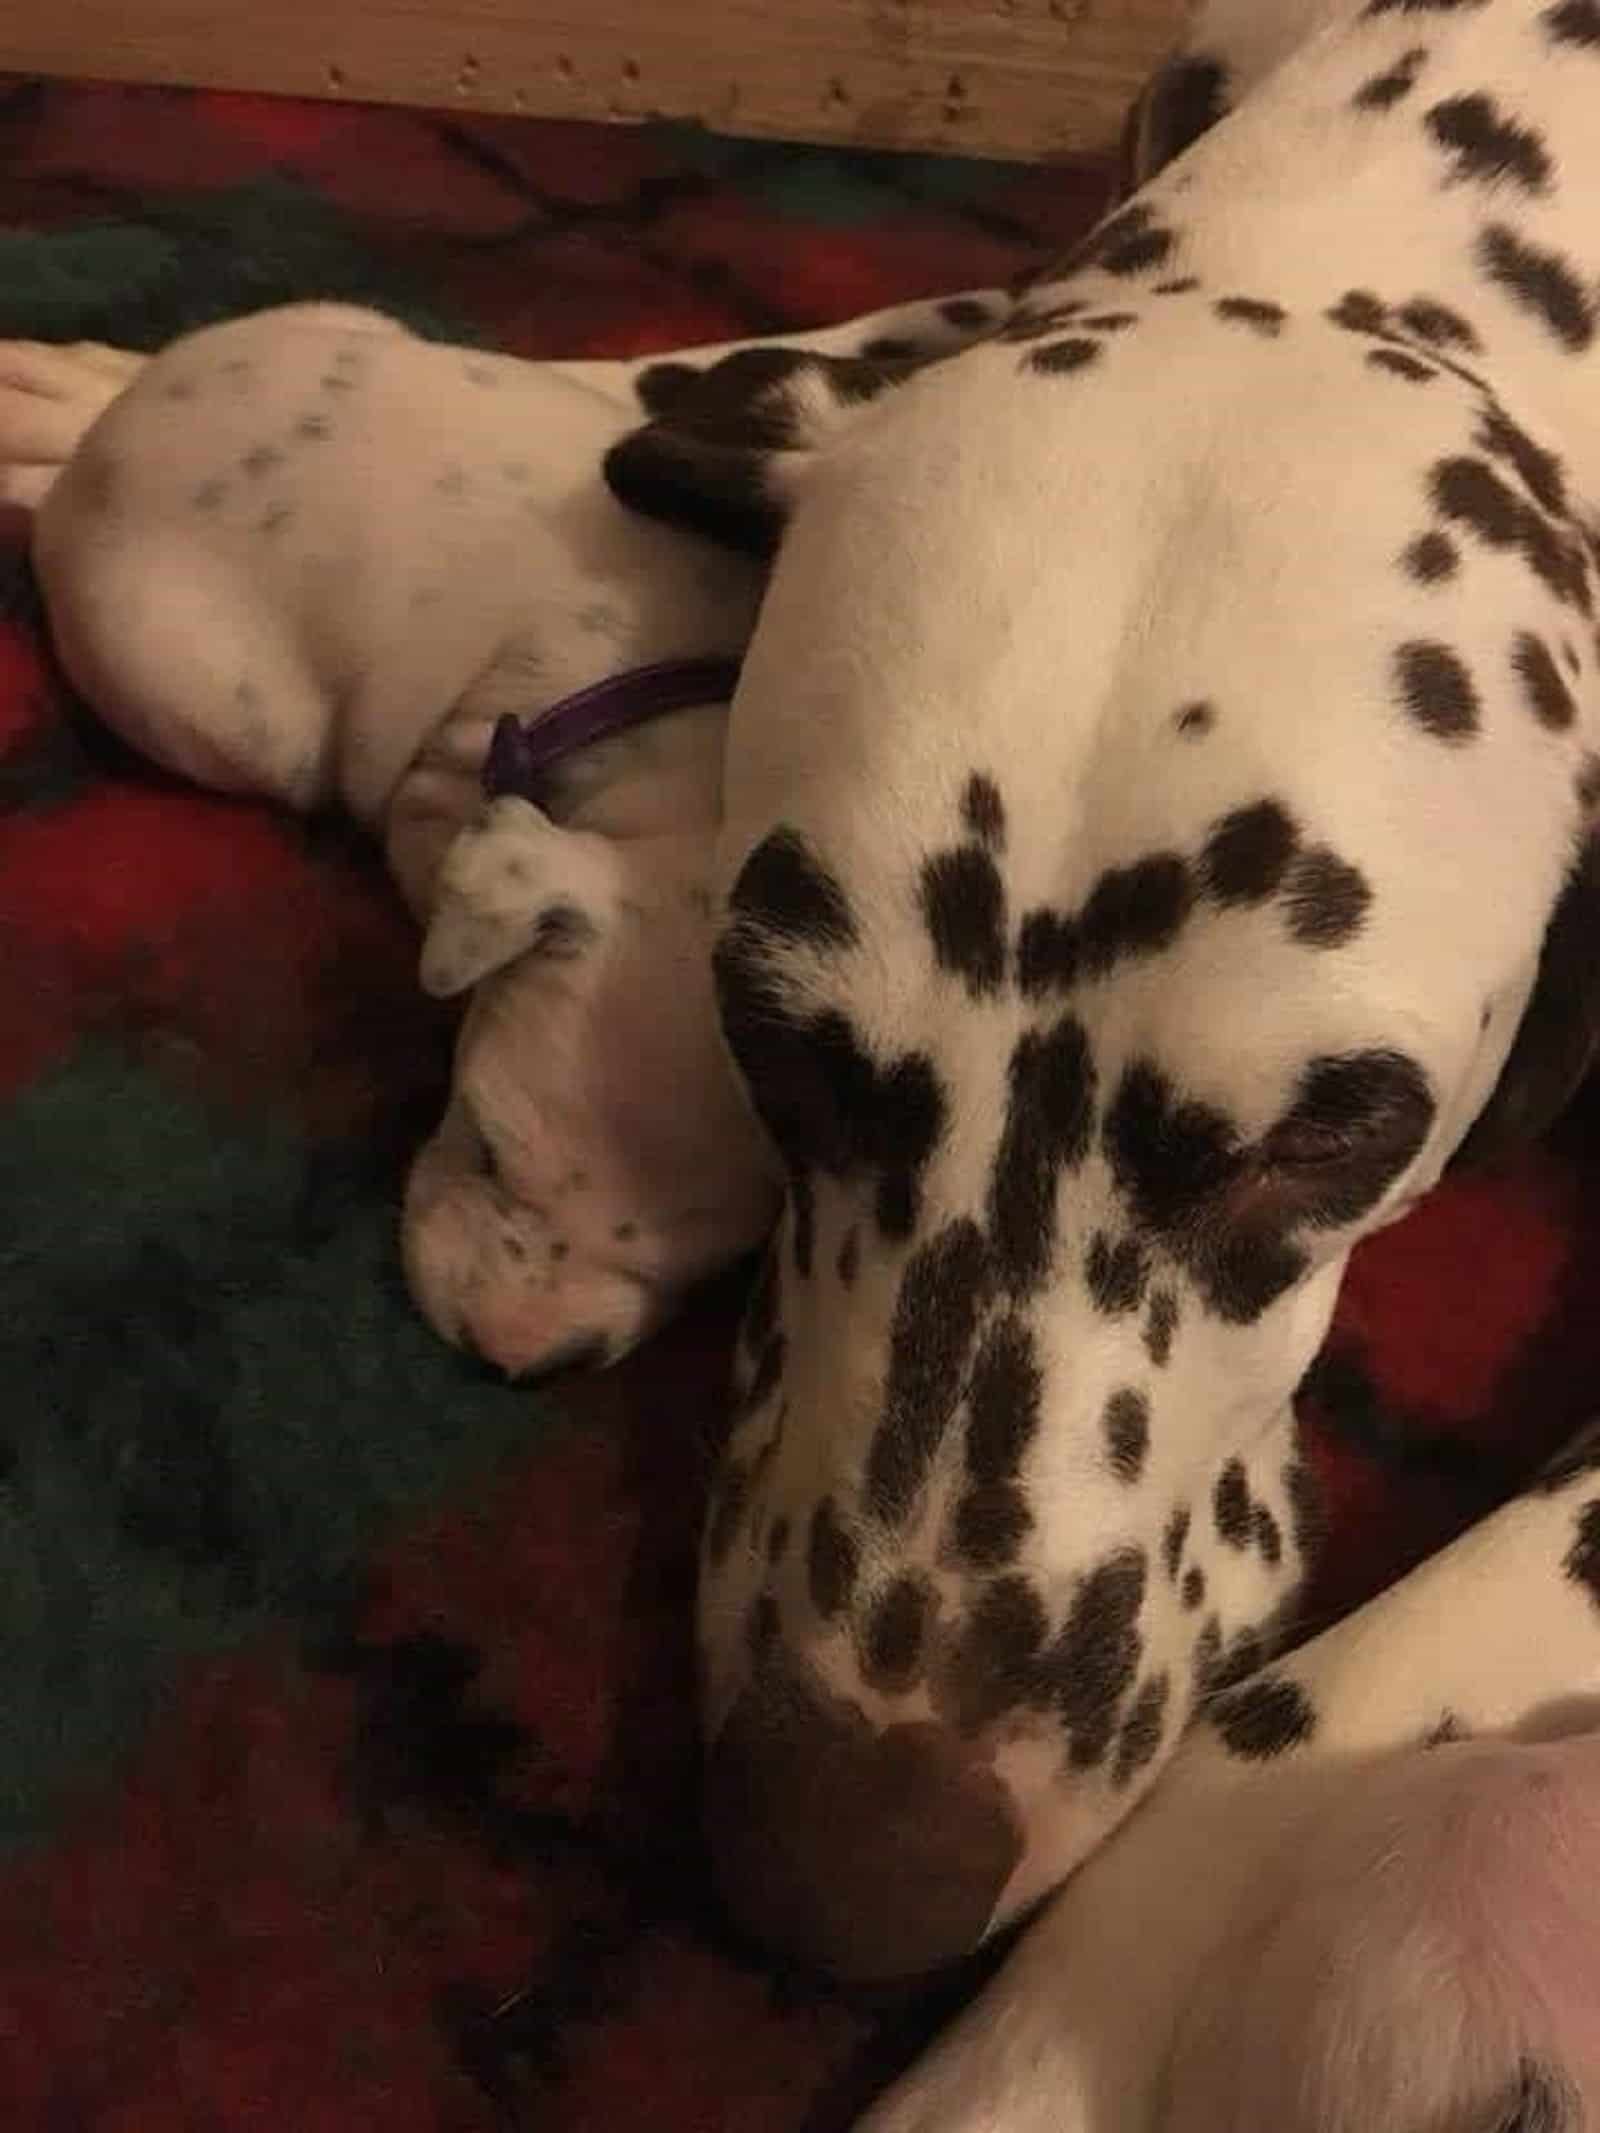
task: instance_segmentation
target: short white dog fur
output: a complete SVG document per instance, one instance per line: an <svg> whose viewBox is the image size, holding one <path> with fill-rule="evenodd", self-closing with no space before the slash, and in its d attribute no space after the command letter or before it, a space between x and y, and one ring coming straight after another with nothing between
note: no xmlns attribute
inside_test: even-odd
<svg viewBox="0 0 1600 2133"><path fill-rule="evenodd" d="M382 838L399 890L426 930L420 979L438 995L475 989L460 1036L452 1104L411 1175L403 1229L415 1299L436 1329L515 1374L619 1357L665 1317L689 1285L760 1243L777 1209L776 1167L724 1061L709 983L709 856L718 821L725 706L690 707L577 751L552 768L542 809L515 795L484 804L479 776L498 715L531 721L573 691L645 664L743 651L760 581L748 562L623 510L599 479L602 455L673 379L669 368L635 364L538 365L422 340L373 312L325 304L277 309L186 336L151 361L96 346L0 345L0 502L33 524L33 553L62 662L99 714L142 754L218 791L265 796L301 810L338 804ZM842 350L889 335L948 349L1001 309L998 298L947 319L934 304L900 307L817 337ZM583 939L559 922L578 902Z"/></svg>

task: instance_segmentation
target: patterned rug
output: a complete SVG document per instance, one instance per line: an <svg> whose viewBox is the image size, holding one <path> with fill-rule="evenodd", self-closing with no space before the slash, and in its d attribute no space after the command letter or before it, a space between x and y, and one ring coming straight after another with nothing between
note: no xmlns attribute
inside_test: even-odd
<svg viewBox="0 0 1600 2133"><path fill-rule="evenodd" d="M689 1630L695 1529L738 1280L616 1373L533 1397L442 1351L407 1309L394 1250L396 1183L444 1085L450 1028L412 987L414 940L372 857L352 835L179 789L123 757L53 673L25 571L0 557L0 1591L0 2108L8 2133L356 2133L615 2133L837 2133L942 2009L834 1996L736 1946L707 1902L695 1824ZM424 327L534 355L628 352L816 322L916 294L998 280L1087 226L1105 197L1103 170L1033 171L728 144L678 130L614 131L194 95L0 83L0 332L154 347L183 327L293 296L373 300ZM1503 1494L1591 1405L1600 1381L1600 1140L1586 1115L1498 1177L1459 1180L1358 1259L1304 1406L1334 1525L1318 1615L1358 1599Z"/></svg>

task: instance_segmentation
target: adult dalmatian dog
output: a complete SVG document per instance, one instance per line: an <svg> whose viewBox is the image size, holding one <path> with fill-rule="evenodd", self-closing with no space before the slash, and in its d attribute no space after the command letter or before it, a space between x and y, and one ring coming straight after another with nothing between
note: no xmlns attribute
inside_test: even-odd
<svg viewBox="0 0 1600 2133"><path fill-rule="evenodd" d="M1600 302L1586 240L1600 15L1589 0L1378 0L1359 11L1217 9L1135 116L1136 197L973 346L934 365L897 346L685 359L655 421L609 450L608 480L633 508L773 559L728 734L714 974L729 1053L787 1173L787 1204L742 1339L740 1408L705 1530L701 1608L709 1833L731 1907L766 1939L855 1978L923 1971L1045 1906L976 2008L868 2121L873 2133L1401 2133L1576 2127L1600 2102L1595 1939L1586 1870L1600 1865L1600 1492L1587 1447L1364 1612L1279 1661L1315 1520L1289 1410L1355 1240L1403 1211L1469 1143L1538 1129L1584 1073L1600 1023L1593 423Z"/></svg>
<svg viewBox="0 0 1600 2133"><path fill-rule="evenodd" d="M705 1534L701 1602L709 1830L729 1902L760 1933L848 1975L898 1974L971 1948L1065 1883L972 2012L868 2122L874 2133L1469 2133L1579 2126L1600 2109L1600 1480L1586 1448L1355 1618L1262 1668L1291 1614L1312 1524L1288 1403L1324 1332L1352 1244L1414 1203L1454 1157L1552 1117L1587 1067L1600 1025L1600 739L1594 502L1600 495L1600 10L1587 0L1374 0L1256 23L1223 5L1135 120L1135 155L1178 153L990 338L932 367L734 359L609 455L612 486L631 505L775 556L728 732L716 974L725 1037L788 1172L787 1208L745 1328L741 1405Z"/></svg>

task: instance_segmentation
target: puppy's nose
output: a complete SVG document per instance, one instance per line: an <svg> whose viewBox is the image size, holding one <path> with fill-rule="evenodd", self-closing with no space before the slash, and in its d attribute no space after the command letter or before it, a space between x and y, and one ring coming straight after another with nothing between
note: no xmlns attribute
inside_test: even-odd
<svg viewBox="0 0 1600 2133"><path fill-rule="evenodd" d="M778 1951L844 1979L863 1983L915 1977L967 1954L981 1942L1023 1848L1020 1820L1004 1783L947 1730L926 1721L875 1730L855 1708L832 1696L789 1659L777 1654L764 1662L736 1702L711 1748L706 1775L706 1830L724 1900L740 1926Z"/></svg>

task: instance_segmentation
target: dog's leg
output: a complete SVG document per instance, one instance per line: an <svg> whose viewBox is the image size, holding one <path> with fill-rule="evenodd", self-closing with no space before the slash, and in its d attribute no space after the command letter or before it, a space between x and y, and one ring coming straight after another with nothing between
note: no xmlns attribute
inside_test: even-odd
<svg viewBox="0 0 1600 2133"><path fill-rule="evenodd" d="M0 517L26 524L94 421L144 367L148 357L87 341L58 347L33 341L0 342Z"/></svg>
<svg viewBox="0 0 1600 2133"><path fill-rule="evenodd" d="M1600 2105L1600 1956L1591 1910L1600 1863L1600 1599L1600 1473L1580 1454L1360 1612L1213 1703L1145 1804L1052 1903L972 2010L868 2119L862 2133L1284 2133L1434 2133L1434 2129L1575 2128Z"/></svg>

